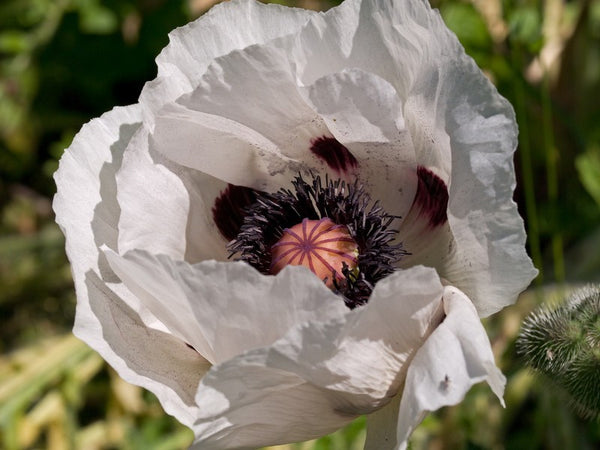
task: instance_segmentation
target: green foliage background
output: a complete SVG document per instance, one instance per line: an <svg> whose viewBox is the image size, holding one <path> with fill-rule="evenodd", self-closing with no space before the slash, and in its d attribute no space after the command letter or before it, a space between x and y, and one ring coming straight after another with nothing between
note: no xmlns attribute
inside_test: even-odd
<svg viewBox="0 0 600 450"><path fill-rule="evenodd" d="M51 177L60 156L82 124L117 105L135 103L144 83L156 76L155 57L168 41L167 33L201 14L214 2L206 0L2 0L0 6L0 352L0 449L180 449L191 443L191 432L163 413L154 396L121 380L94 352L69 334L76 308L70 271L64 252L64 239L53 220L51 200L55 187ZM600 0L431 0L474 59L515 107L520 127L520 144L516 157L518 183L516 198L528 227L530 252L542 274L519 302L486 322L498 362L507 376L506 409L502 409L485 386L476 386L461 405L444 409L428 417L412 438L412 449L594 449L600 445L600 428L597 420L583 421L573 413L564 394L545 379L534 377L515 356L514 342L524 316L540 302L557 301L571 285L600 279L600 21ZM298 449L362 449L365 422L361 419L342 431L314 442L280 447ZM324 10L336 2L308 0L278 2Z"/></svg>

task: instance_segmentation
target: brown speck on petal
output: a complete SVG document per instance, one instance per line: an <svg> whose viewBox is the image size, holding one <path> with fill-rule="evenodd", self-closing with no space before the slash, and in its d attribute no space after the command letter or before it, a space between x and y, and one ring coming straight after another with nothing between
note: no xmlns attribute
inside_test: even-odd
<svg viewBox="0 0 600 450"><path fill-rule="evenodd" d="M420 214L426 217L429 227L433 228L447 223L447 209L449 196L447 187L443 180L430 170L420 165L417 170L418 180L418 185L417 190L413 204L413 208L420 210Z"/></svg>
<svg viewBox="0 0 600 450"><path fill-rule="evenodd" d="M328 137L322 136L312 141L310 151L325 162L333 170L340 174L346 173L358 166L358 162L348 149L333 137Z"/></svg>
<svg viewBox="0 0 600 450"><path fill-rule="evenodd" d="M244 220L244 209L254 203L256 199L256 191L251 188L229 184L228 186L215 201L212 210L214 222L222 235L229 241L234 239L239 233Z"/></svg>

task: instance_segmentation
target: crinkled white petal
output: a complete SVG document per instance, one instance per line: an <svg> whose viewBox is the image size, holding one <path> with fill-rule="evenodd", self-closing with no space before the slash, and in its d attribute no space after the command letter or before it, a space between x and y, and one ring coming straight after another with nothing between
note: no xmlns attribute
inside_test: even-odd
<svg viewBox="0 0 600 450"><path fill-rule="evenodd" d="M117 189L116 194L121 211L119 223L118 247L121 253L136 249L142 249L154 254L165 254L177 259L183 259L194 262L206 259L226 260L228 253L225 248L227 243L217 229L212 217L212 209L215 200L226 187L227 183L195 170L183 167L157 154L149 151L149 135L147 129L141 128L133 138L123 156L123 161L116 177Z"/></svg>
<svg viewBox="0 0 600 450"><path fill-rule="evenodd" d="M347 68L355 68L372 73L388 81L396 90L401 98L406 99L413 85L429 63L431 68L438 64L433 58L439 54L436 39L441 30L437 30L436 15L424 2L417 0L402 0L391 2L384 0L347 0L338 7L331 9L322 15L312 17L309 23L299 31L298 37L286 36L279 40L295 40L295 45L291 46L290 59L298 62L297 71L302 83L308 85L325 75L341 71ZM445 34L448 30L444 25Z"/></svg>
<svg viewBox="0 0 600 450"><path fill-rule="evenodd" d="M57 190L53 205L57 222L66 236L66 250L70 261L78 296L77 311L75 323L75 333L89 329L99 334L101 322L90 313L86 287L83 284L85 274L91 270L98 273L106 282L114 282L118 281L107 264L104 256L98 249L103 245L116 249L118 245L118 225L120 209L116 199L116 186L115 175L122 163L123 151L141 126L141 117L139 105L133 105L126 107L119 107L84 125L60 160L59 170L54 174ZM142 311L135 307L135 297L132 297L130 306L137 310L148 325L161 329L161 323L147 311Z"/></svg>
<svg viewBox="0 0 600 450"><path fill-rule="evenodd" d="M218 58L211 64L193 92L178 99L177 104L168 106L159 111L153 137L156 150L174 161L207 173L235 184L273 190L286 185L286 181L301 170L318 169L322 164L310 150L313 141L318 138L331 135L323 120L306 102L300 92L293 72L294 68L287 58L285 50L266 45L249 47Z"/></svg>
<svg viewBox="0 0 600 450"><path fill-rule="evenodd" d="M208 373L201 384L197 400L201 408L197 422L193 427L196 438L193 450L253 449L259 447L313 439L332 432L346 425L359 416L346 411L347 403L342 399L337 399L329 392L315 387L293 373L266 368L264 360L253 361L254 354L241 356L220 366L217 371Z"/></svg>
<svg viewBox="0 0 600 450"><path fill-rule="evenodd" d="M449 194L448 219L456 242L454 258L444 268L443 276L462 289L474 302L481 316L487 316L514 302L517 296L538 273L525 250L526 235L523 222L512 199L515 183L515 174L512 158L517 142L517 132L512 107L496 93L495 88L482 80L478 86L475 79L471 79L471 96L469 108L460 98L453 97L454 104L449 105L452 126L453 170Z"/></svg>
<svg viewBox="0 0 600 450"><path fill-rule="evenodd" d="M379 436L385 435L390 444L379 448L400 449L406 448L408 438L427 412L434 411L444 406L460 403L473 384L485 380L504 405L502 398L504 390L505 378L495 364L489 340L475 308L467 296L453 286L445 286L443 300L446 317L427 339L423 345L417 352L409 367L398 412L393 410L380 412L378 416L373 416L368 425L368 435ZM384 418L398 414L396 436L381 428L389 426L390 421ZM389 407L398 408L398 404Z"/></svg>
<svg viewBox="0 0 600 450"><path fill-rule="evenodd" d="M305 89L307 97L311 104L325 120L327 125L334 129L336 138L343 139L343 144L362 143L389 143L397 146L398 158L405 163L414 162L414 157L409 137L404 135L405 130L402 112L402 102L391 85L383 79L373 74L356 68L352 68L322 77Z"/></svg>
<svg viewBox="0 0 600 450"><path fill-rule="evenodd" d="M296 325L282 338L270 346L250 351L212 368L202 381L196 396L200 409L198 419L194 427L198 448L246 448L309 439L333 431L359 415L370 413L386 404L397 394L404 379L408 363L431 330L437 326L443 315L441 303L443 289L434 269L416 267L409 270L397 272L379 283L367 305L329 319L317 316L310 321Z"/></svg>
<svg viewBox="0 0 600 450"><path fill-rule="evenodd" d="M143 322L137 312L127 304L133 296L120 284L106 284L93 270L85 274L85 283L90 306L84 310L78 303L78 316L74 332L79 337L100 353L105 360L127 381L145 388L156 395L165 411L175 417L186 426L191 426L198 412L194 396L201 379L212 365L204 358L171 333L149 326ZM101 329L93 328L89 321L100 321Z"/></svg>
<svg viewBox="0 0 600 450"><path fill-rule="evenodd" d="M114 109L84 126L61 159L55 178L57 190L53 205L57 221L66 236L66 249L71 265L78 300L74 329L74 333L102 355L119 373L125 380L147 388L157 395L167 412L175 416L185 424L190 424L194 416L194 392L201 376L208 368L206 360L166 333L164 325L147 310L141 307L138 300L121 285L112 283L118 280L97 248L103 245L113 249L117 248L119 208L115 195L115 173L121 164L122 152L140 125L141 113L138 105Z"/></svg>
<svg viewBox="0 0 600 450"><path fill-rule="evenodd" d="M91 268L97 270L104 271L103 261L99 261L99 247L104 244L112 248L117 246L119 208L116 198L115 173L121 165L124 150L134 134L140 128L141 117L139 105L133 105L126 107L119 107L86 124L75 137L71 145L65 152L60 161L59 168L54 176L57 187L57 194L54 199L53 206L57 216L57 221L67 236L66 248L75 274L84 273Z"/></svg>
<svg viewBox="0 0 600 450"><path fill-rule="evenodd" d="M409 92L405 108L406 122L414 141L419 164L433 169L449 186L448 222L453 237L447 247L452 249L436 266L442 276L461 289L471 298L481 316L486 316L515 301L517 296L537 274L525 250L525 230L512 197L515 185L513 154L517 144L517 128L512 107L499 93L463 49L456 37L448 30L438 13L430 12L431 52ZM444 233L437 232L437 238L444 237Z"/></svg>
<svg viewBox="0 0 600 450"><path fill-rule="evenodd" d="M206 261L193 265L172 259L165 255L156 256L140 250L129 252L123 256L107 250L106 254L111 267L127 287L138 296L141 302L167 326L170 332L191 345L210 362L218 364L251 349L266 346L283 336L293 325L315 318L325 319L339 316L347 310L340 298L331 292L315 275L303 267L289 267L276 276L264 276L246 263Z"/></svg>
<svg viewBox="0 0 600 450"><path fill-rule="evenodd" d="M162 109L157 120L151 142L151 149L177 163L210 175L229 183L264 190L276 190L283 185L287 185L296 164L280 152L278 147L253 129L225 117L195 111L180 105L172 104Z"/></svg>
<svg viewBox="0 0 600 450"><path fill-rule="evenodd" d="M397 266L401 268L406 268L421 264L430 267L436 268L442 277L446 277L445 267L453 257L456 245L453 233L448 223L442 223L434 226L430 224L431 212L423 209L422 205L415 203L404 217L398 230L397 239L408 253L402 257Z"/></svg>
<svg viewBox="0 0 600 450"><path fill-rule="evenodd" d="M306 328L290 333L287 340L274 345L275 352L280 354L278 361L272 353L270 364L279 368L294 372L320 386L347 394L363 397L365 413L383 400L387 401L397 390L402 379L402 370L407 360L440 319L441 284L434 270L419 266L403 271L398 271L379 282L376 286L366 307L358 308L347 315L347 320L339 325L339 336L332 340L322 335L325 330ZM307 347L315 350L307 353Z"/></svg>
<svg viewBox="0 0 600 450"><path fill-rule="evenodd" d="M145 120L151 126L154 122L154 114L167 103L172 102L181 95L191 91L197 85L200 78L214 59L227 54L236 49L242 49L251 45L264 43L281 36L297 32L315 12L301 9L289 8L271 4L267 5L251 0L238 0L217 5L197 20L170 33L170 41L157 58L158 74L157 78L145 86L140 97L140 102L143 106Z"/></svg>
<svg viewBox="0 0 600 450"><path fill-rule="evenodd" d="M359 163L355 174L368 191L372 198L380 201L388 213L402 217L406 216L411 206L416 190L416 159L410 136L405 127L402 111L403 105L395 90L388 82L374 74L357 69L347 69L340 72L324 76L305 89L305 94L311 104L324 120L327 126L337 140L346 146Z"/></svg>
<svg viewBox="0 0 600 450"><path fill-rule="evenodd" d="M234 51L213 61L192 93L178 100L178 102L196 110L229 118L258 132L279 147L283 153L292 158L298 158L308 149L311 138L320 136L328 131L321 119L307 103L299 91L293 62L289 61L286 48L278 48L271 45L255 45L242 50Z"/></svg>

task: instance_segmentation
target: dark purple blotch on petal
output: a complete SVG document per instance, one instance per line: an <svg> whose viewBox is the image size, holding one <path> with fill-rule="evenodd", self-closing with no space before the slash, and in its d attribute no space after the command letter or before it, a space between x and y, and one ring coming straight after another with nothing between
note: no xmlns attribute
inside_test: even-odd
<svg viewBox="0 0 600 450"><path fill-rule="evenodd" d="M430 170L420 165L417 170L418 180L418 186L413 205L419 209L421 214L425 216L429 226L433 228L447 223L447 209L449 196L447 187L443 180Z"/></svg>
<svg viewBox="0 0 600 450"><path fill-rule="evenodd" d="M213 218L216 225L223 237L229 241L233 240L237 236L244 221L245 214L244 210L256 201L256 191L251 188L229 184L227 188L216 199L212 209Z"/></svg>
<svg viewBox="0 0 600 450"><path fill-rule="evenodd" d="M346 173L358 166L358 162L348 149L333 137L327 137L323 136L313 140L311 143L311 152L324 161L328 166L339 174Z"/></svg>

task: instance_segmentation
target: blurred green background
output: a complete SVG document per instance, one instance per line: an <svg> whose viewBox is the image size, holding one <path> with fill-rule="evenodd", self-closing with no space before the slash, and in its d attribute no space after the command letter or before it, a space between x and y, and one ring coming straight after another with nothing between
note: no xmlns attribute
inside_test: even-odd
<svg viewBox="0 0 600 450"><path fill-rule="evenodd" d="M52 218L51 199L55 190L52 174L63 151L84 123L117 105L135 103L145 81L155 78L154 58L168 42L167 32L202 14L214 0L1 0L0 11L0 449L181 449L191 443L191 433L163 412L153 395L122 381L93 351L70 335L76 302L62 235ZM547 381L524 369L513 348L523 317L539 303L560 301L564 289L600 278L600 0L431 0L474 59L516 109L520 130L520 145L515 158L518 176L517 201L528 228L528 248L541 274L518 303L485 322L500 366L507 376L506 409L502 409L485 385L476 386L461 405L444 409L428 417L412 438L412 449L600 449L600 422L580 420L572 411L564 394ZM364 420L359 420L344 430L314 442L278 447L282 449L360 449L364 440ZM278 2L313 9L326 9L337 2L308 0Z"/></svg>

